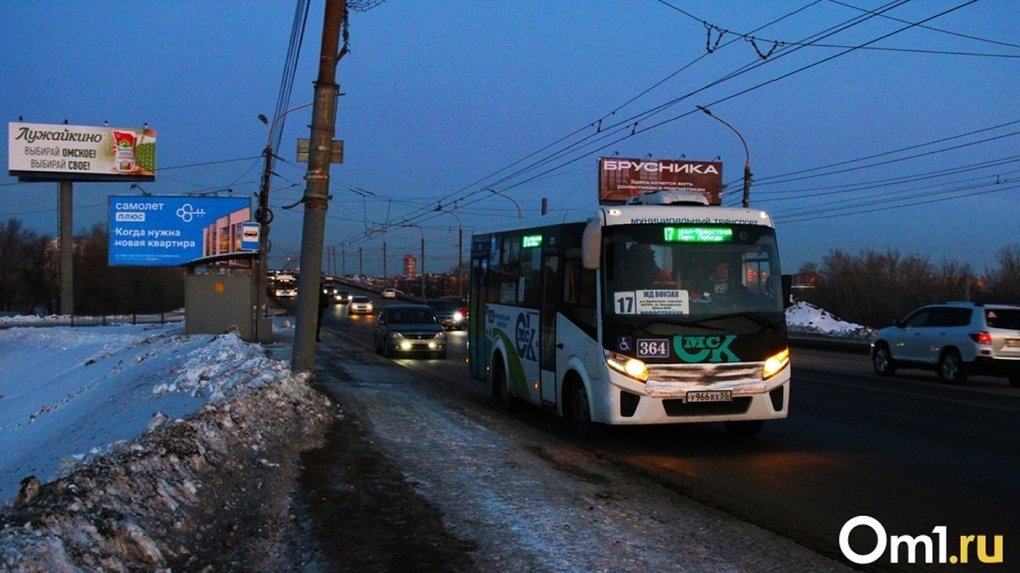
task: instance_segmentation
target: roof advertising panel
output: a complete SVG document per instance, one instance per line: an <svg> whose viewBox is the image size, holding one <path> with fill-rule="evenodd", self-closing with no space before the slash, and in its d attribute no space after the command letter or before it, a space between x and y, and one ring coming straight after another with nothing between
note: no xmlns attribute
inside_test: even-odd
<svg viewBox="0 0 1020 573"><path fill-rule="evenodd" d="M599 158L599 203L604 204L615 204L626 203L630 197L657 190L684 190L704 194L712 205L721 205L722 175L722 162L709 162L682 160L664 160L609 157Z"/></svg>
<svg viewBox="0 0 1020 573"><path fill-rule="evenodd" d="M109 196L109 249L108 264L112 266L179 266L213 256L244 252L242 245L245 224L251 220L251 202L249 198L172 196L132 196Z"/></svg>
<svg viewBox="0 0 1020 573"><path fill-rule="evenodd" d="M60 124L56 125L11 122L9 126L8 148L9 152L9 174L25 181L151 181L155 180L156 160L156 130L146 127L141 129L135 128L97 127Z"/></svg>

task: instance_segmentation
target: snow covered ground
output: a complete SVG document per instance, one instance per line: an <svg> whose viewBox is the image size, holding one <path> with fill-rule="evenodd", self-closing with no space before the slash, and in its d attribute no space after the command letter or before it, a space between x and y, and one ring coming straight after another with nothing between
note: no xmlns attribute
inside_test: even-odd
<svg viewBox="0 0 1020 573"><path fill-rule="evenodd" d="M211 336L183 335L183 323L156 325L89 327L10 328L0 331L0 444L0 500L11 501L24 477L32 475L45 482L92 456L109 452L113 445L138 438L153 422L165 418L176 419L192 414L208 403L220 401L246 388L289 380L290 370L284 363L267 359L259 346L245 343L233 335Z"/></svg>
<svg viewBox="0 0 1020 573"><path fill-rule="evenodd" d="M285 361L270 359L264 347L242 341L235 335L184 335L182 323L93 327L20 327L40 317L0 317L0 507L29 507L41 484L58 482L49 505L35 510L47 513L46 528L5 524L0 533L0 569L59 570L72 563L105 569L164 563L167 558L135 521L166 519L159 513L200 498L203 492L195 491L193 474L216 464L273 468L286 463L268 454L281 442L332 417L326 400L309 387L304 375L294 375ZM858 336L865 330L801 303L787 312L791 331ZM148 507L133 518L107 524L113 534L95 525L109 509L109 498ZM198 524L171 522L165 528L181 537L181 544L201 537ZM279 317L273 329L285 339L294 326ZM152 491L138 489L139 475ZM280 507L262 510L272 513L288 511Z"/></svg>

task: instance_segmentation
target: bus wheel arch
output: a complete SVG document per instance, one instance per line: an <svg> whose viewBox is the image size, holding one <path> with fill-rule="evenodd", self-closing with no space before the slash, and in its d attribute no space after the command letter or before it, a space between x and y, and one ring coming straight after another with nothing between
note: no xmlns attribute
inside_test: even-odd
<svg viewBox="0 0 1020 573"><path fill-rule="evenodd" d="M580 375L575 371L571 369L564 378L563 391L563 415L567 422L570 431L576 438L589 439L596 437L598 433L598 425L592 421L591 404L585 385Z"/></svg>
<svg viewBox="0 0 1020 573"><path fill-rule="evenodd" d="M494 403L499 411L509 411L515 408L515 400L511 392L509 375L506 361L501 350L497 348L494 352L490 361L490 369L489 373L491 388L491 395Z"/></svg>

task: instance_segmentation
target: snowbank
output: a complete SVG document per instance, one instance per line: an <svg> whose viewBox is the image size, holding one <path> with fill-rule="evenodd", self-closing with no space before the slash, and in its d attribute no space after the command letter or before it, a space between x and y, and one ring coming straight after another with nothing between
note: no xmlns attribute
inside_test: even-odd
<svg viewBox="0 0 1020 573"><path fill-rule="evenodd" d="M786 310L786 320L788 329L790 333L821 335L842 338L867 340L873 336L874 331L864 326L844 321L815 306L803 301L799 301Z"/></svg>
<svg viewBox="0 0 1020 573"><path fill-rule="evenodd" d="M0 376L0 474L6 484L17 478L17 496L0 514L0 569L13 571L144 570L231 568L230 563L216 563L224 548L243 538L250 554L265 546L267 555L247 555L248 563L286 564L272 538L284 528L262 528L265 523L285 523L290 515L289 489L298 470L300 452L317 443L334 414L328 400L311 388L305 376L293 376L284 363L266 358L261 347L243 342L236 335L184 336L179 325L154 327L52 328L0 330L0 358L7 372ZM33 377L32 372L56 374Z"/></svg>

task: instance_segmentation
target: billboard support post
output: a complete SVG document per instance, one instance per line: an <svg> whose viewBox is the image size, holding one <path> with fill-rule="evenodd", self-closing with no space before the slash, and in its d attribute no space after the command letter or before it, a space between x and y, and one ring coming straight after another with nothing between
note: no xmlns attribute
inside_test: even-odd
<svg viewBox="0 0 1020 573"><path fill-rule="evenodd" d="M59 246L60 290L59 311L60 315L72 315L74 310L73 291L73 254L74 250L72 217L73 209L73 182L69 180L60 180L59 185Z"/></svg>

